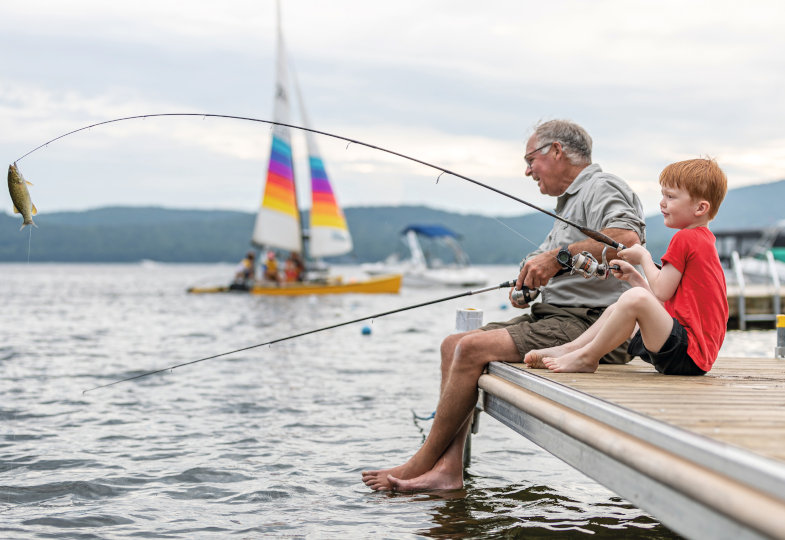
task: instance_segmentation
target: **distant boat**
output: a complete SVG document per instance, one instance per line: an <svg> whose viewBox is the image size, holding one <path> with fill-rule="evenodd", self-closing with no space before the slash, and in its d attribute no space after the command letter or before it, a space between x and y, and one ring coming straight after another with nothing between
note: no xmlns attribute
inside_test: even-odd
<svg viewBox="0 0 785 540"><path fill-rule="evenodd" d="M721 261L726 270L726 277L731 282L766 283L772 283L775 279L779 282L785 282L785 219L769 227L715 231L717 249Z"/></svg>
<svg viewBox="0 0 785 540"><path fill-rule="evenodd" d="M396 252L392 254L383 262L362 265L362 269L371 275L378 275L388 273L403 273L403 285L414 287L443 286L468 287L483 285L488 282L488 277L481 271L471 266L469 259L459 242L459 234L441 225L410 225L400 233L405 253Z"/></svg>
<svg viewBox="0 0 785 540"><path fill-rule="evenodd" d="M310 224L308 231L303 229L298 205L294 171L290 128L275 124L272 129L271 149L264 193L252 234L251 244L260 250L279 249L306 255L306 272L301 281L284 282L260 281L216 287L190 288L189 293L225 292L231 290L247 291L253 294L288 295L346 293L398 293L401 285L401 276L393 274L375 277L371 279L346 281L339 277L331 276L321 258L345 254L354 249L343 211L338 204L330 183L313 134L305 131L311 181L311 199ZM276 81L274 103L274 121L290 125L290 100L288 64L280 22L279 12L277 44ZM309 122L298 86L299 105L303 126L309 128Z"/></svg>

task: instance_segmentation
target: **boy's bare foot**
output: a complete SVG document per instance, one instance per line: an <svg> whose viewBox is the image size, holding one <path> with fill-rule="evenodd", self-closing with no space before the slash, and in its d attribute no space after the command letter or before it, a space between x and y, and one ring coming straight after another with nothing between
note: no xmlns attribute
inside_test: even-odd
<svg viewBox="0 0 785 540"><path fill-rule="evenodd" d="M550 357L543 358L542 362L548 369L554 372L569 372L592 373L597 370L599 363L599 359L593 360L580 350L577 350L556 358Z"/></svg>

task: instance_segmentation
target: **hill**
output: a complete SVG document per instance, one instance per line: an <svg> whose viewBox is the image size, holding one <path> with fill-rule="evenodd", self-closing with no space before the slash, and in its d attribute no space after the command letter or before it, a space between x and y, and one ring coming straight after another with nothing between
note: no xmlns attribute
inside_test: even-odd
<svg viewBox="0 0 785 540"><path fill-rule="evenodd" d="M255 217L252 213L232 211L170 209L155 207L107 207L81 212L42 213L34 218L39 227L33 231L31 240L28 231L19 232L20 217L0 213L0 262L28 261L28 239L31 243L30 261L35 262L134 262L145 259L167 262L236 262L249 247L249 239ZM347 221L352 232L355 248L352 254L334 259L333 262L357 263L381 260L398 247L400 231L408 224L443 224L462 235L462 244L473 262L480 264L514 264L544 238L552 224L552 218L540 213L501 218L453 213L422 206L354 207L345 209ZM780 202L785 198L785 180L777 182L735 189L730 191L717 218L712 224L713 230L765 227L785 218ZM660 214L647 217L648 246L656 258L662 255L673 232L664 227Z"/></svg>

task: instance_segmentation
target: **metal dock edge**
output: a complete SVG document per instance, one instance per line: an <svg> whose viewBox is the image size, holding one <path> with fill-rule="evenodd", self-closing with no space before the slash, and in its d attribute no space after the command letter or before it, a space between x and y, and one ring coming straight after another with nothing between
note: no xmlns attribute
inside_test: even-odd
<svg viewBox="0 0 785 540"><path fill-rule="evenodd" d="M493 362L479 381L484 411L504 424L651 514L677 533L693 538L785 538L785 466L781 463L670 425L540 376L502 363Z"/></svg>

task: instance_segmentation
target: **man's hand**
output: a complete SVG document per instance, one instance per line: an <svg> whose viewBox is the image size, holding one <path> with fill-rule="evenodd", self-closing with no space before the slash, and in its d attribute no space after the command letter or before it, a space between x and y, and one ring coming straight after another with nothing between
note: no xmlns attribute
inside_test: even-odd
<svg viewBox="0 0 785 540"><path fill-rule="evenodd" d="M508 297L512 306L517 308L524 309L530 306L528 303L518 303L517 301L513 300L512 295L513 291L518 287L516 284L516 287L511 288L509 292Z"/></svg>
<svg viewBox="0 0 785 540"><path fill-rule="evenodd" d="M516 284L516 288L520 288L523 285L531 289L542 287L548 283L552 277L556 275L562 268L556 259L558 249L542 253L527 260L520 272Z"/></svg>

